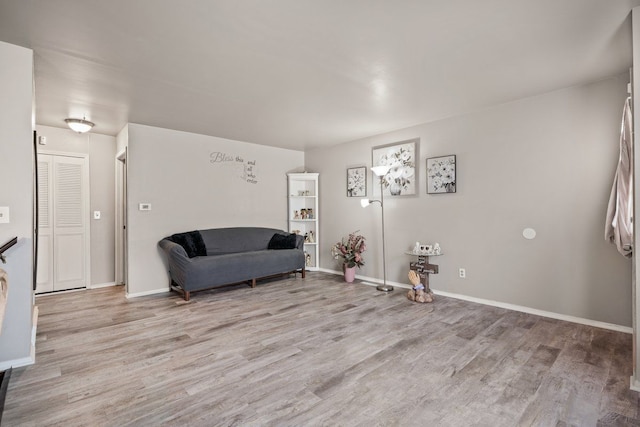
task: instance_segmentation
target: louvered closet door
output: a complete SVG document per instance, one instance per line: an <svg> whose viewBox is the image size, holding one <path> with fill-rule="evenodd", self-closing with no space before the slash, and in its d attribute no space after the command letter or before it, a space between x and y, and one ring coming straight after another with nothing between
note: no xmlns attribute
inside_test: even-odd
<svg viewBox="0 0 640 427"><path fill-rule="evenodd" d="M85 160L81 158L54 156L53 169L54 186L53 191L54 220L53 224L54 240L54 291L85 287L87 282L86 261L87 252L85 235L87 215L84 214L83 190L83 181Z"/></svg>
<svg viewBox="0 0 640 427"><path fill-rule="evenodd" d="M87 204L84 199L86 192L85 172L86 160L82 158L40 154L38 171L40 179L39 183L40 209L39 222L40 242L39 265L37 293L86 287L88 280L88 251L86 235L88 226L88 217Z"/></svg>
<svg viewBox="0 0 640 427"><path fill-rule="evenodd" d="M52 179L52 156L48 155L38 155L38 190L39 206L38 229L39 236L38 253L37 284L36 293L50 292L54 290L53 271L53 235L52 231L53 215L53 210L51 206L52 192L51 193Z"/></svg>

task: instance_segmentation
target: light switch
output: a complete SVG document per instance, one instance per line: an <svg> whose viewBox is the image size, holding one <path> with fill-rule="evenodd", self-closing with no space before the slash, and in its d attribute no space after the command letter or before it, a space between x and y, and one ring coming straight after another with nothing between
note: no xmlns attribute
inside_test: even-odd
<svg viewBox="0 0 640 427"><path fill-rule="evenodd" d="M150 211L151 209L151 204L149 203L140 203L139 206L139 210L142 211Z"/></svg>
<svg viewBox="0 0 640 427"><path fill-rule="evenodd" d="M94 215L93 216L95 220L99 220L101 217L101 212L99 211L94 211Z"/></svg>
<svg viewBox="0 0 640 427"><path fill-rule="evenodd" d="M10 214L9 207L0 207L0 223L9 223L10 221Z"/></svg>

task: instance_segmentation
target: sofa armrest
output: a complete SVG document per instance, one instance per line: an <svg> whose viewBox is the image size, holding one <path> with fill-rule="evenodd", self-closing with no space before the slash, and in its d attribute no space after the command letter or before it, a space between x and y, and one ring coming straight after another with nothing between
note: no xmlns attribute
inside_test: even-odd
<svg viewBox="0 0 640 427"><path fill-rule="evenodd" d="M304 236L297 234L296 237L296 243L295 248L303 250L304 248Z"/></svg>
<svg viewBox="0 0 640 427"><path fill-rule="evenodd" d="M174 282L182 286L186 281L189 267L193 262L191 258L189 258L185 250L181 245L166 239L163 239L159 242L159 246L163 249L167 256L169 267L169 273Z"/></svg>
<svg viewBox="0 0 640 427"><path fill-rule="evenodd" d="M189 258L184 248L180 245L167 239L163 239L159 241L159 245L165 252L168 256L183 257L189 260Z"/></svg>

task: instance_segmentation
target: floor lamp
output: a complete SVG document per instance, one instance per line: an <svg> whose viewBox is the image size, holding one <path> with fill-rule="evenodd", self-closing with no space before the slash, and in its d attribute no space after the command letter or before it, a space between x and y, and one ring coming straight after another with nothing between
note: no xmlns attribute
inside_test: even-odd
<svg viewBox="0 0 640 427"><path fill-rule="evenodd" d="M381 199L379 200L361 199L361 205L363 208L368 206L370 204L376 202L380 203L382 214L381 216L382 220L382 243L383 265L383 284L376 287L376 289L385 292L389 292L394 290L393 286L386 284L386 266L385 243L384 207L384 190L383 185L384 181L384 177L391 168L388 166L376 166L371 168L374 174L379 178L381 194Z"/></svg>

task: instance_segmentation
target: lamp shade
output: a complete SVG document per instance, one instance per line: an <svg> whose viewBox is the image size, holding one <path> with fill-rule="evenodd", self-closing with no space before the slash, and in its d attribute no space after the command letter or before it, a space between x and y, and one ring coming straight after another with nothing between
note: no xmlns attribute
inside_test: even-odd
<svg viewBox="0 0 640 427"><path fill-rule="evenodd" d="M381 166L376 166L371 168L371 169L376 176L380 177L385 175L389 172L390 168L390 166L386 165L379 165Z"/></svg>
<svg viewBox="0 0 640 427"><path fill-rule="evenodd" d="M366 199L361 199L360 202L361 206L364 208L366 207L371 203L370 200L365 198Z"/></svg>
<svg viewBox="0 0 640 427"><path fill-rule="evenodd" d="M92 129L95 124L91 122L84 119L67 118L65 121L69 127L76 132L83 133L87 132Z"/></svg>

